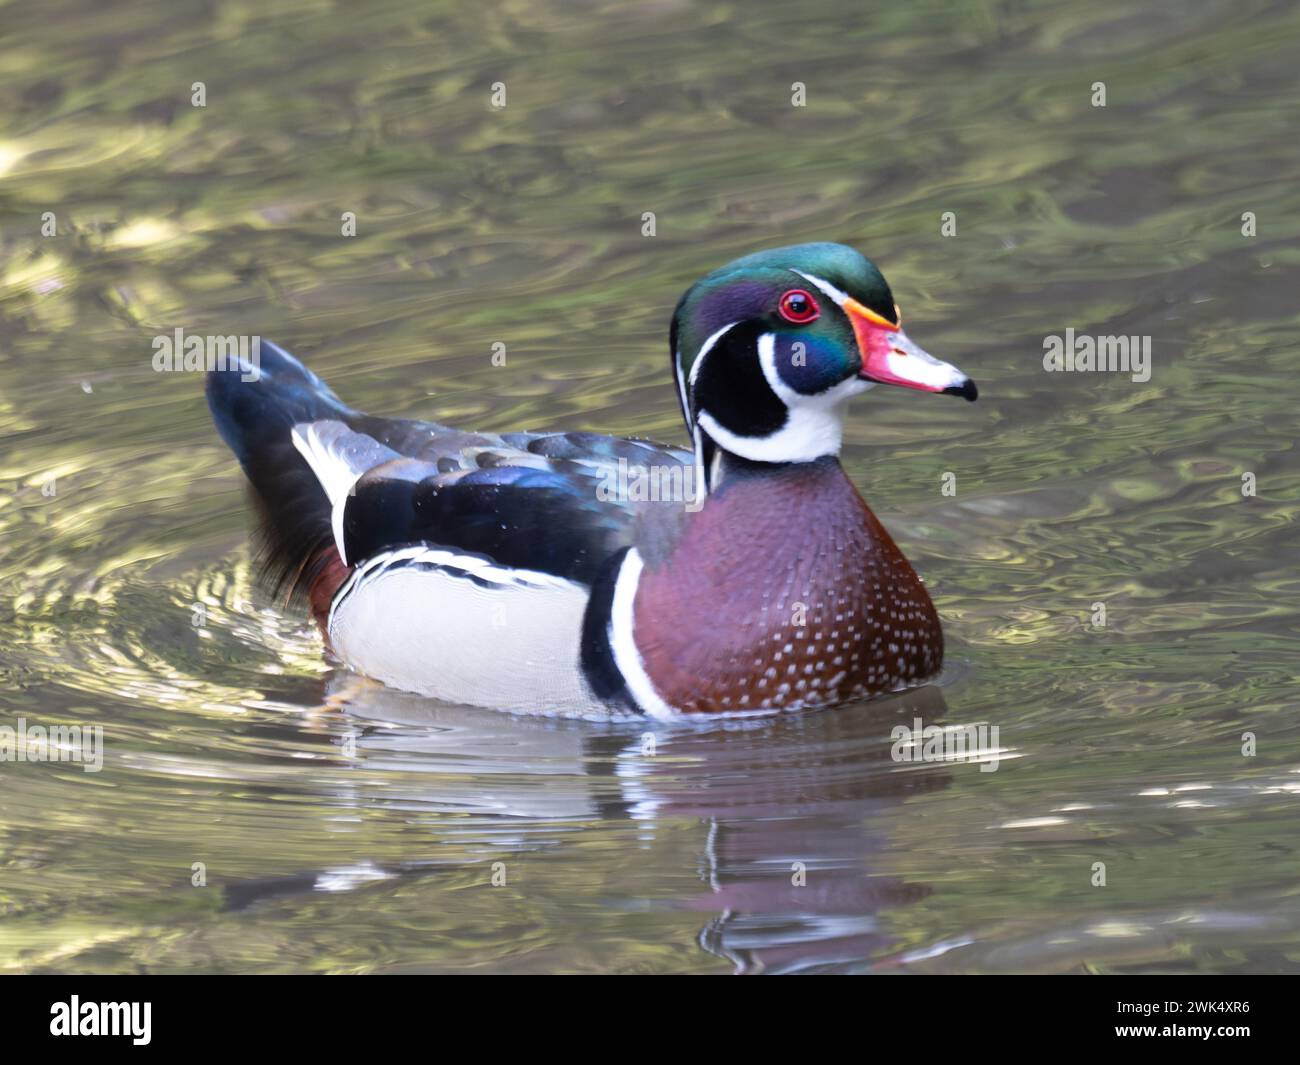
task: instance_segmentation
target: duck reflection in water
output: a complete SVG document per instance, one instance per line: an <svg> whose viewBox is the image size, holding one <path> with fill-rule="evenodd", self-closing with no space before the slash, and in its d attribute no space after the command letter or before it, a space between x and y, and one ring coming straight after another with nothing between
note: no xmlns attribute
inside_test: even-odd
<svg viewBox="0 0 1300 1065"><path fill-rule="evenodd" d="M636 869L643 884L673 887L644 905L706 913L697 942L739 973L855 971L898 964L896 941L879 916L928 896L930 888L884 871L896 807L909 798L949 786L952 766L896 764L891 732L898 724L942 724L947 710L939 687L927 686L837 710L682 726L588 722L502 714L433 702L343 675L311 723L340 754L340 762L361 770L385 770L384 804L458 815L462 843L468 814L481 820L492 860L514 852L516 862L569 843L544 831L559 822L633 823L647 863L660 862L686 819L702 825L693 868ZM435 877L456 864L422 857L393 866L359 857L350 867L305 871L291 876L226 884L226 904L235 910L310 892L360 889L382 879ZM378 800L358 773L358 784L343 799L369 809ZM681 890L683 874L698 877L699 891ZM394 769L410 784L393 788Z"/></svg>

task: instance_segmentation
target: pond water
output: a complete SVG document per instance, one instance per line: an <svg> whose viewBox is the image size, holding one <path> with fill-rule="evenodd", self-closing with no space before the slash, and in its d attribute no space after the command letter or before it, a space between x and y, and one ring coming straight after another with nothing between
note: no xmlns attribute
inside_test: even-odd
<svg viewBox="0 0 1300 1065"><path fill-rule="evenodd" d="M850 12L843 4L558 3L327 5L73 2L7 7L0 97L0 726L101 725L104 765L0 761L0 971L1300 972L1300 740L1296 427L1300 272L1299 8L1244 0L1171 4L926 2ZM682 441L667 355L667 321L679 292L710 268L760 247L827 238L856 245L883 267L916 340L980 382L979 404L877 388L851 411L844 465L929 584L948 634L948 663L939 684L873 703L726 725L598 724L448 707L380 688L326 661L312 626L257 585L241 474L210 423L198 374L153 372L154 335L257 333L293 349L356 407L486 429L581 428ZM1044 372L1044 338L1077 335L1150 337L1151 375ZM896 762L890 730L914 720L999 730L982 759Z"/></svg>

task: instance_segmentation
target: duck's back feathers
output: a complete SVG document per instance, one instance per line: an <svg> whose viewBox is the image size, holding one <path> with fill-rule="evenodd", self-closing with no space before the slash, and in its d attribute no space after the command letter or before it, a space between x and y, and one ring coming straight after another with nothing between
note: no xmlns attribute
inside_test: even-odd
<svg viewBox="0 0 1300 1065"><path fill-rule="evenodd" d="M476 553L503 567L554 575L590 586L605 561L633 540L653 509L656 521L677 508L646 508L623 492L630 472L640 467L686 467L690 453L644 442L585 433L471 433L427 422L371 417L347 408L321 380L281 348L263 341L259 378L251 380L237 368L209 373L208 400L221 434L238 456L256 492L263 515L269 572L278 586L304 593L336 555L347 569L413 543Z"/></svg>

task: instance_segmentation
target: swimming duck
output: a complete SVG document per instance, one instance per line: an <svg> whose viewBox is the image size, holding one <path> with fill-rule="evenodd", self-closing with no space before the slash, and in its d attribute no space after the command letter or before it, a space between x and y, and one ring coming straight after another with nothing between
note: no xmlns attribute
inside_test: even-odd
<svg viewBox="0 0 1300 1065"><path fill-rule="evenodd" d="M255 358L208 373L206 394L216 425L252 483L275 585L305 598L328 644L344 664L394 687L472 706L583 716L747 714L832 705L921 683L940 669L944 647L939 618L922 582L846 475L838 459L847 402L880 383L976 399L971 378L926 353L906 336L888 284L872 262L846 245L816 242L764 251L733 261L690 286L675 308L670 333L672 368L690 449L580 432L472 433L428 422L369 416L348 407L314 374L278 345L262 341Z"/></svg>

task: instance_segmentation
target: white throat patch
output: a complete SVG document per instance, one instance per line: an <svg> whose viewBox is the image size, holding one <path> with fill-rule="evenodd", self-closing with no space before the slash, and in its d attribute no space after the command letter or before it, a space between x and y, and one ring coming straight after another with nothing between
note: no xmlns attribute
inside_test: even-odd
<svg viewBox="0 0 1300 1065"><path fill-rule="evenodd" d="M851 378L818 395L808 396L791 389L781 378L776 365L775 334L767 333L758 339L758 354L765 381L787 409L787 421L781 428L765 436L755 437L738 435L723 427L706 410L698 414L699 425L724 449L743 458L763 462L805 462L829 455L838 455L841 445L845 408L849 399L870 389L873 383L857 378Z"/></svg>

